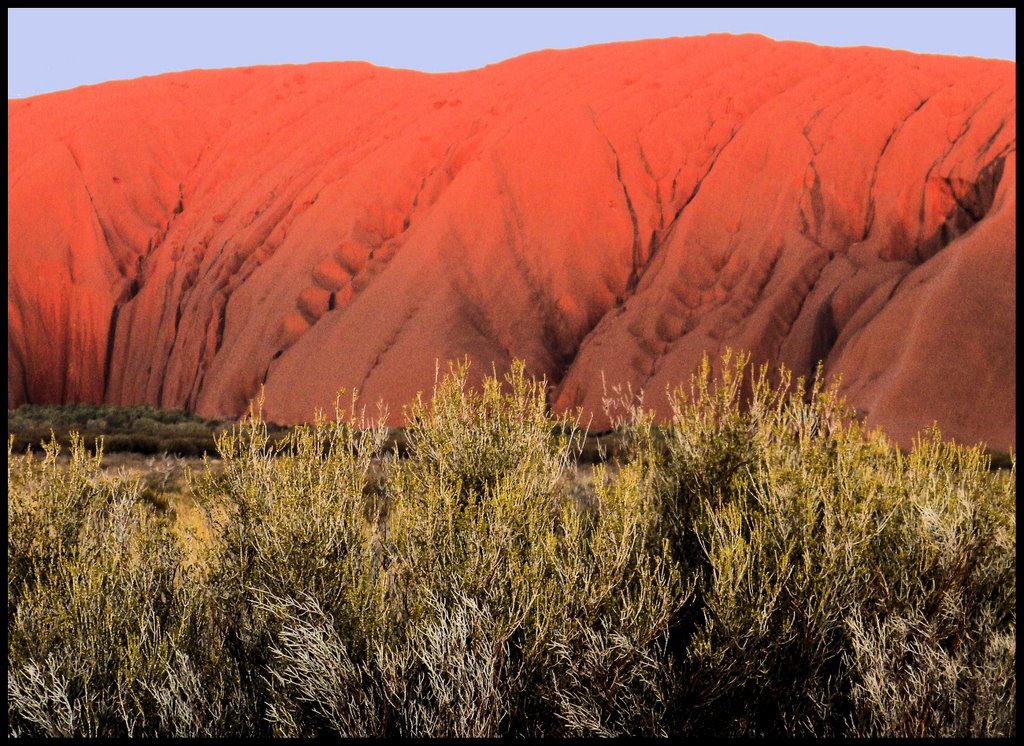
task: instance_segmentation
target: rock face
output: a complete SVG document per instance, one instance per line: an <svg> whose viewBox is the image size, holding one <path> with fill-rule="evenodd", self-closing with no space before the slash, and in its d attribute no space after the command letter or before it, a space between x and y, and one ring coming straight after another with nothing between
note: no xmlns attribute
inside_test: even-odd
<svg viewBox="0 0 1024 746"><path fill-rule="evenodd" d="M530 373L547 375L555 408L581 407L601 427L603 387L630 382L662 416L668 413L663 390L686 379L706 351L745 347L758 361L781 362L806 375L822 360L827 374L840 374L850 402L902 444L935 420L947 436L1002 448L1015 444L1015 66L1012 62L775 42L759 36L714 35L539 52L463 74L430 74L348 62L198 71L109 83L8 102L8 404L81 401L185 407L207 417L239 415L265 384L265 415L280 422L307 420L318 407L331 410L338 388L358 389L370 409L383 398L398 422L402 405L432 387L437 362L469 357L478 376L525 358Z"/></svg>

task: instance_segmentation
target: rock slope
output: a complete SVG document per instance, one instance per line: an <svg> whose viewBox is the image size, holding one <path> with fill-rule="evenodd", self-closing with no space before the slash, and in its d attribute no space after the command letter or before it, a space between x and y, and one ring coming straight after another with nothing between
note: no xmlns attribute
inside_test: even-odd
<svg viewBox="0 0 1024 746"><path fill-rule="evenodd" d="M183 407L206 416L238 416L264 385L268 418L293 423L332 406L338 388L358 389L367 405L384 399L397 423L402 405L433 386L437 362L469 357L477 376L524 358L531 373L547 375L555 408L581 408L601 428L603 387L629 383L665 416L665 388L685 380L704 352L734 347L807 374L821 361L827 374L840 374L850 402L902 444L934 420L952 438L1004 448L1015 444L1015 64L1006 61L924 55L873 48L830 48L750 36L712 35L542 51L462 74L429 74L349 62L197 71L108 83L8 102L8 404L87 401Z"/></svg>

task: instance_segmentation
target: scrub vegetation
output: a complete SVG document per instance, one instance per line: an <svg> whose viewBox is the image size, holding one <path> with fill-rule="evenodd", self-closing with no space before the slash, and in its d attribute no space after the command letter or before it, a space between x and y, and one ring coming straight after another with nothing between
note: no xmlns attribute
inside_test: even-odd
<svg viewBox="0 0 1024 746"><path fill-rule="evenodd" d="M944 442L930 431L905 455L856 423L832 388L751 367L742 356L725 356L715 373L707 360L687 386L672 392L673 419L657 428L637 397L618 396L615 456L593 466L575 464L586 439L572 421L548 413L543 387L516 364L506 378L468 387L466 367L455 367L426 400L410 407L401 456L384 427L365 422L351 407L275 438L257 413L215 437L220 460L189 471L185 491L201 512L201 531L144 497L145 480L102 470L103 451L72 437L66 459L52 440L40 456L8 447L8 734L30 736L533 736L648 735L1015 736L1015 463L994 471L983 451Z"/></svg>
<svg viewBox="0 0 1024 746"><path fill-rule="evenodd" d="M14 438L13 449L20 452L28 448L39 451L43 442L53 439L65 449L70 448L73 437L79 435L90 448L97 438L102 438L104 452L130 452L150 455L168 453L183 456L198 456L216 453L215 437L229 429L231 422L204 419L178 410L157 408L149 406L121 406L79 403L66 405L23 405L7 412L7 435Z"/></svg>

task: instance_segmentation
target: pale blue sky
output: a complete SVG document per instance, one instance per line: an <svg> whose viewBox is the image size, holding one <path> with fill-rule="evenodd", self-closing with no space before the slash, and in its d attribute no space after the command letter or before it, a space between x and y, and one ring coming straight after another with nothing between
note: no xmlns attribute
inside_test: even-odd
<svg viewBox="0 0 1024 746"><path fill-rule="evenodd" d="M364 60L380 65L440 72L475 68L537 49L572 47L609 41L724 32L758 32L777 39L793 39L838 46L865 45L905 49L921 52L1015 59L1015 9L527 9L351 9L329 10L278 9L8 9L8 97L21 97L93 83L177 70L333 60Z"/></svg>

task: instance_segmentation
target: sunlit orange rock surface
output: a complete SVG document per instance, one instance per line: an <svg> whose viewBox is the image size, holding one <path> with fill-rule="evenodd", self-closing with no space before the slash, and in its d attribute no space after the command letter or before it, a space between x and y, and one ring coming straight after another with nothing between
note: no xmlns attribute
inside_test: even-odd
<svg viewBox="0 0 1024 746"><path fill-rule="evenodd" d="M664 390L686 378L705 352L739 347L807 374L822 360L827 374L840 374L850 402L902 444L934 421L952 438L1004 448L1015 442L1015 66L1012 62L775 42L762 37L717 35L539 52L466 73L432 74L347 63L194 71L99 85L8 102L8 404L97 401L183 407L208 416L237 416L265 383L267 417L291 423L332 407L338 388L358 389L369 408L383 398L397 422L403 405L433 386L437 362L469 356L477 375L525 358L530 373L547 375L556 409L580 407L601 428L603 387L630 382L662 416L668 413Z"/></svg>

